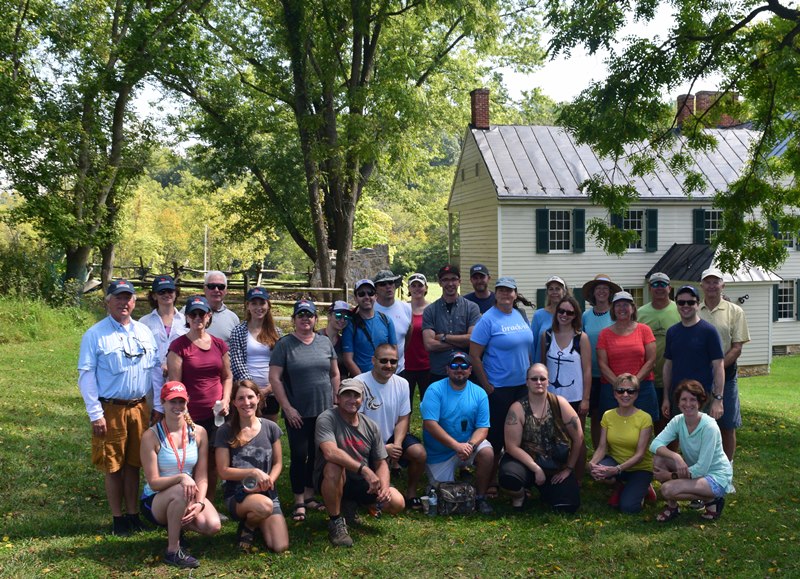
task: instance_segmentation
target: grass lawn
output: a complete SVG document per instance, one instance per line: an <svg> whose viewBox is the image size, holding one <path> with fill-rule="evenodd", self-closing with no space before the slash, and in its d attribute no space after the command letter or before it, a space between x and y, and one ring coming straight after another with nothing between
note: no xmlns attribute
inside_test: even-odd
<svg viewBox="0 0 800 579"><path fill-rule="evenodd" d="M771 376L741 379L740 384L744 419L735 466L736 494L730 495L721 520L709 523L687 508L675 522L663 525L653 521L662 504L648 507L638 516L624 516L605 505L609 490L586 480L579 513L573 516L555 516L536 504L522 515L513 512L506 497L496 501L497 517L430 518L416 513L370 520L353 534L356 544L352 550L329 547L325 515L313 512L304 524L290 523L290 551L280 556L263 552L241 556L234 548L235 523L226 523L218 536L211 538L190 537L193 552L203 562L192 576L313 577L369 576L374 577L667 576L760 577L777 575L800 576L800 493L798 489L800 434L800 397L796 377L800 375L800 357L775 358ZM167 536L159 529L129 538L108 537L110 520L101 477L90 464L90 429L76 383L76 360L81 334L91 321L78 310L53 310L0 299L0 472L0 577L115 577L119 576L170 577L188 574L160 563ZM278 485L287 512L292 502L286 469ZM419 434L418 412L414 429Z"/></svg>

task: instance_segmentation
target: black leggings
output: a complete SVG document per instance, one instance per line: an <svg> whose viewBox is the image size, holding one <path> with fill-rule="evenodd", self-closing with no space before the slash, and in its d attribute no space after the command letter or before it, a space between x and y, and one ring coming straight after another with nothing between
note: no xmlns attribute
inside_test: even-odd
<svg viewBox="0 0 800 579"><path fill-rule="evenodd" d="M536 485L533 471L529 470L525 465L506 453L501 460L499 467L499 483L502 488L516 493L524 488L529 489L535 485L542 500L557 512L575 513L580 506L580 491L577 479L573 471L562 483L552 484L551 479L555 472L546 472L546 481L540 486Z"/></svg>
<svg viewBox="0 0 800 579"><path fill-rule="evenodd" d="M294 429L286 421L285 425L290 449L290 467L289 471L292 490L294 494L303 494L306 487L313 488L313 474L316 454L315 439L315 428L317 417L302 417L303 425L298 429Z"/></svg>
<svg viewBox="0 0 800 579"><path fill-rule="evenodd" d="M495 457L499 457L504 446L504 430L505 422L510 406L516 401L523 397L527 394L527 389L525 385L511 387L495 388L493 392L489 396L490 426L487 439L491 444L493 448Z"/></svg>
<svg viewBox="0 0 800 579"><path fill-rule="evenodd" d="M399 374L409 382L409 392L411 408L411 412L413 413L414 405L414 397L415 387L419 387L420 397L420 404L424 396L426 390L432 382L431 374L429 370L420 370L416 371L405 369Z"/></svg>

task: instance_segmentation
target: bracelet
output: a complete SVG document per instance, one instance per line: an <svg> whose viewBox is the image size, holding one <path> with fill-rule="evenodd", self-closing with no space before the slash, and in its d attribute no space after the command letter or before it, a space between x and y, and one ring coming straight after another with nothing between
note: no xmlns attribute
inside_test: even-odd
<svg viewBox="0 0 800 579"><path fill-rule="evenodd" d="M357 475L361 476L362 474L363 468L364 470L365 465L363 462L359 467L357 471Z"/></svg>
<svg viewBox="0 0 800 579"><path fill-rule="evenodd" d="M617 465L618 475L621 475L623 471L623 470L620 465Z"/></svg>
<svg viewBox="0 0 800 579"><path fill-rule="evenodd" d="M565 468L573 472L575 471L574 467L569 465L565 465Z"/></svg>
<svg viewBox="0 0 800 579"><path fill-rule="evenodd" d="M202 506L200 513L201 512L203 512L205 508L205 502L201 502L199 501L194 504L201 504Z"/></svg>

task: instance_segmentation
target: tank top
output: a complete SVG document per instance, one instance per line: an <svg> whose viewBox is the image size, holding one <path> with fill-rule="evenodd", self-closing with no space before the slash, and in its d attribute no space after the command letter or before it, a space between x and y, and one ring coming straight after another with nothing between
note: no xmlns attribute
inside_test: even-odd
<svg viewBox="0 0 800 579"><path fill-rule="evenodd" d="M525 417L520 447L535 460L539 457L552 458L556 443L562 440L555 418L552 411L551 398L552 394L548 393L544 416L540 419L535 417L530 406L529 399L527 395L520 401Z"/></svg>
<svg viewBox="0 0 800 579"><path fill-rule="evenodd" d="M198 457L198 449L193 427L188 427L188 442L186 448L186 456L183 469L179 471L176 457L171 445L167 442L166 434L160 422L149 429L154 431L159 438L160 446L157 456L159 475L164 477L173 476L183 473L191 475L197 463ZM144 486L142 497L148 497L159 492L153 490L147 482ZM183 457L183 449L178 449L179 456Z"/></svg>
<svg viewBox="0 0 800 579"><path fill-rule="evenodd" d="M560 348L555 337L551 334L550 343L546 353L546 363L549 376L548 391L563 397L569 402L581 401L583 397L583 370L579 347L575 347L575 339L571 340L565 349ZM578 333L578 345L580 338Z"/></svg>

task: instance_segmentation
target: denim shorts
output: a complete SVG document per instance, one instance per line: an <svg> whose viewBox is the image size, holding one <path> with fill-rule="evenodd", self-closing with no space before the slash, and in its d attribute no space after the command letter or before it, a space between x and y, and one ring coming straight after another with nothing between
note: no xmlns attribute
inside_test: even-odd
<svg viewBox="0 0 800 579"><path fill-rule="evenodd" d="M711 490L715 498L719 498L725 496L726 492L716 481L713 477L709 475L705 475L704 479L705 478L708 482L711 488Z"/></svg>

